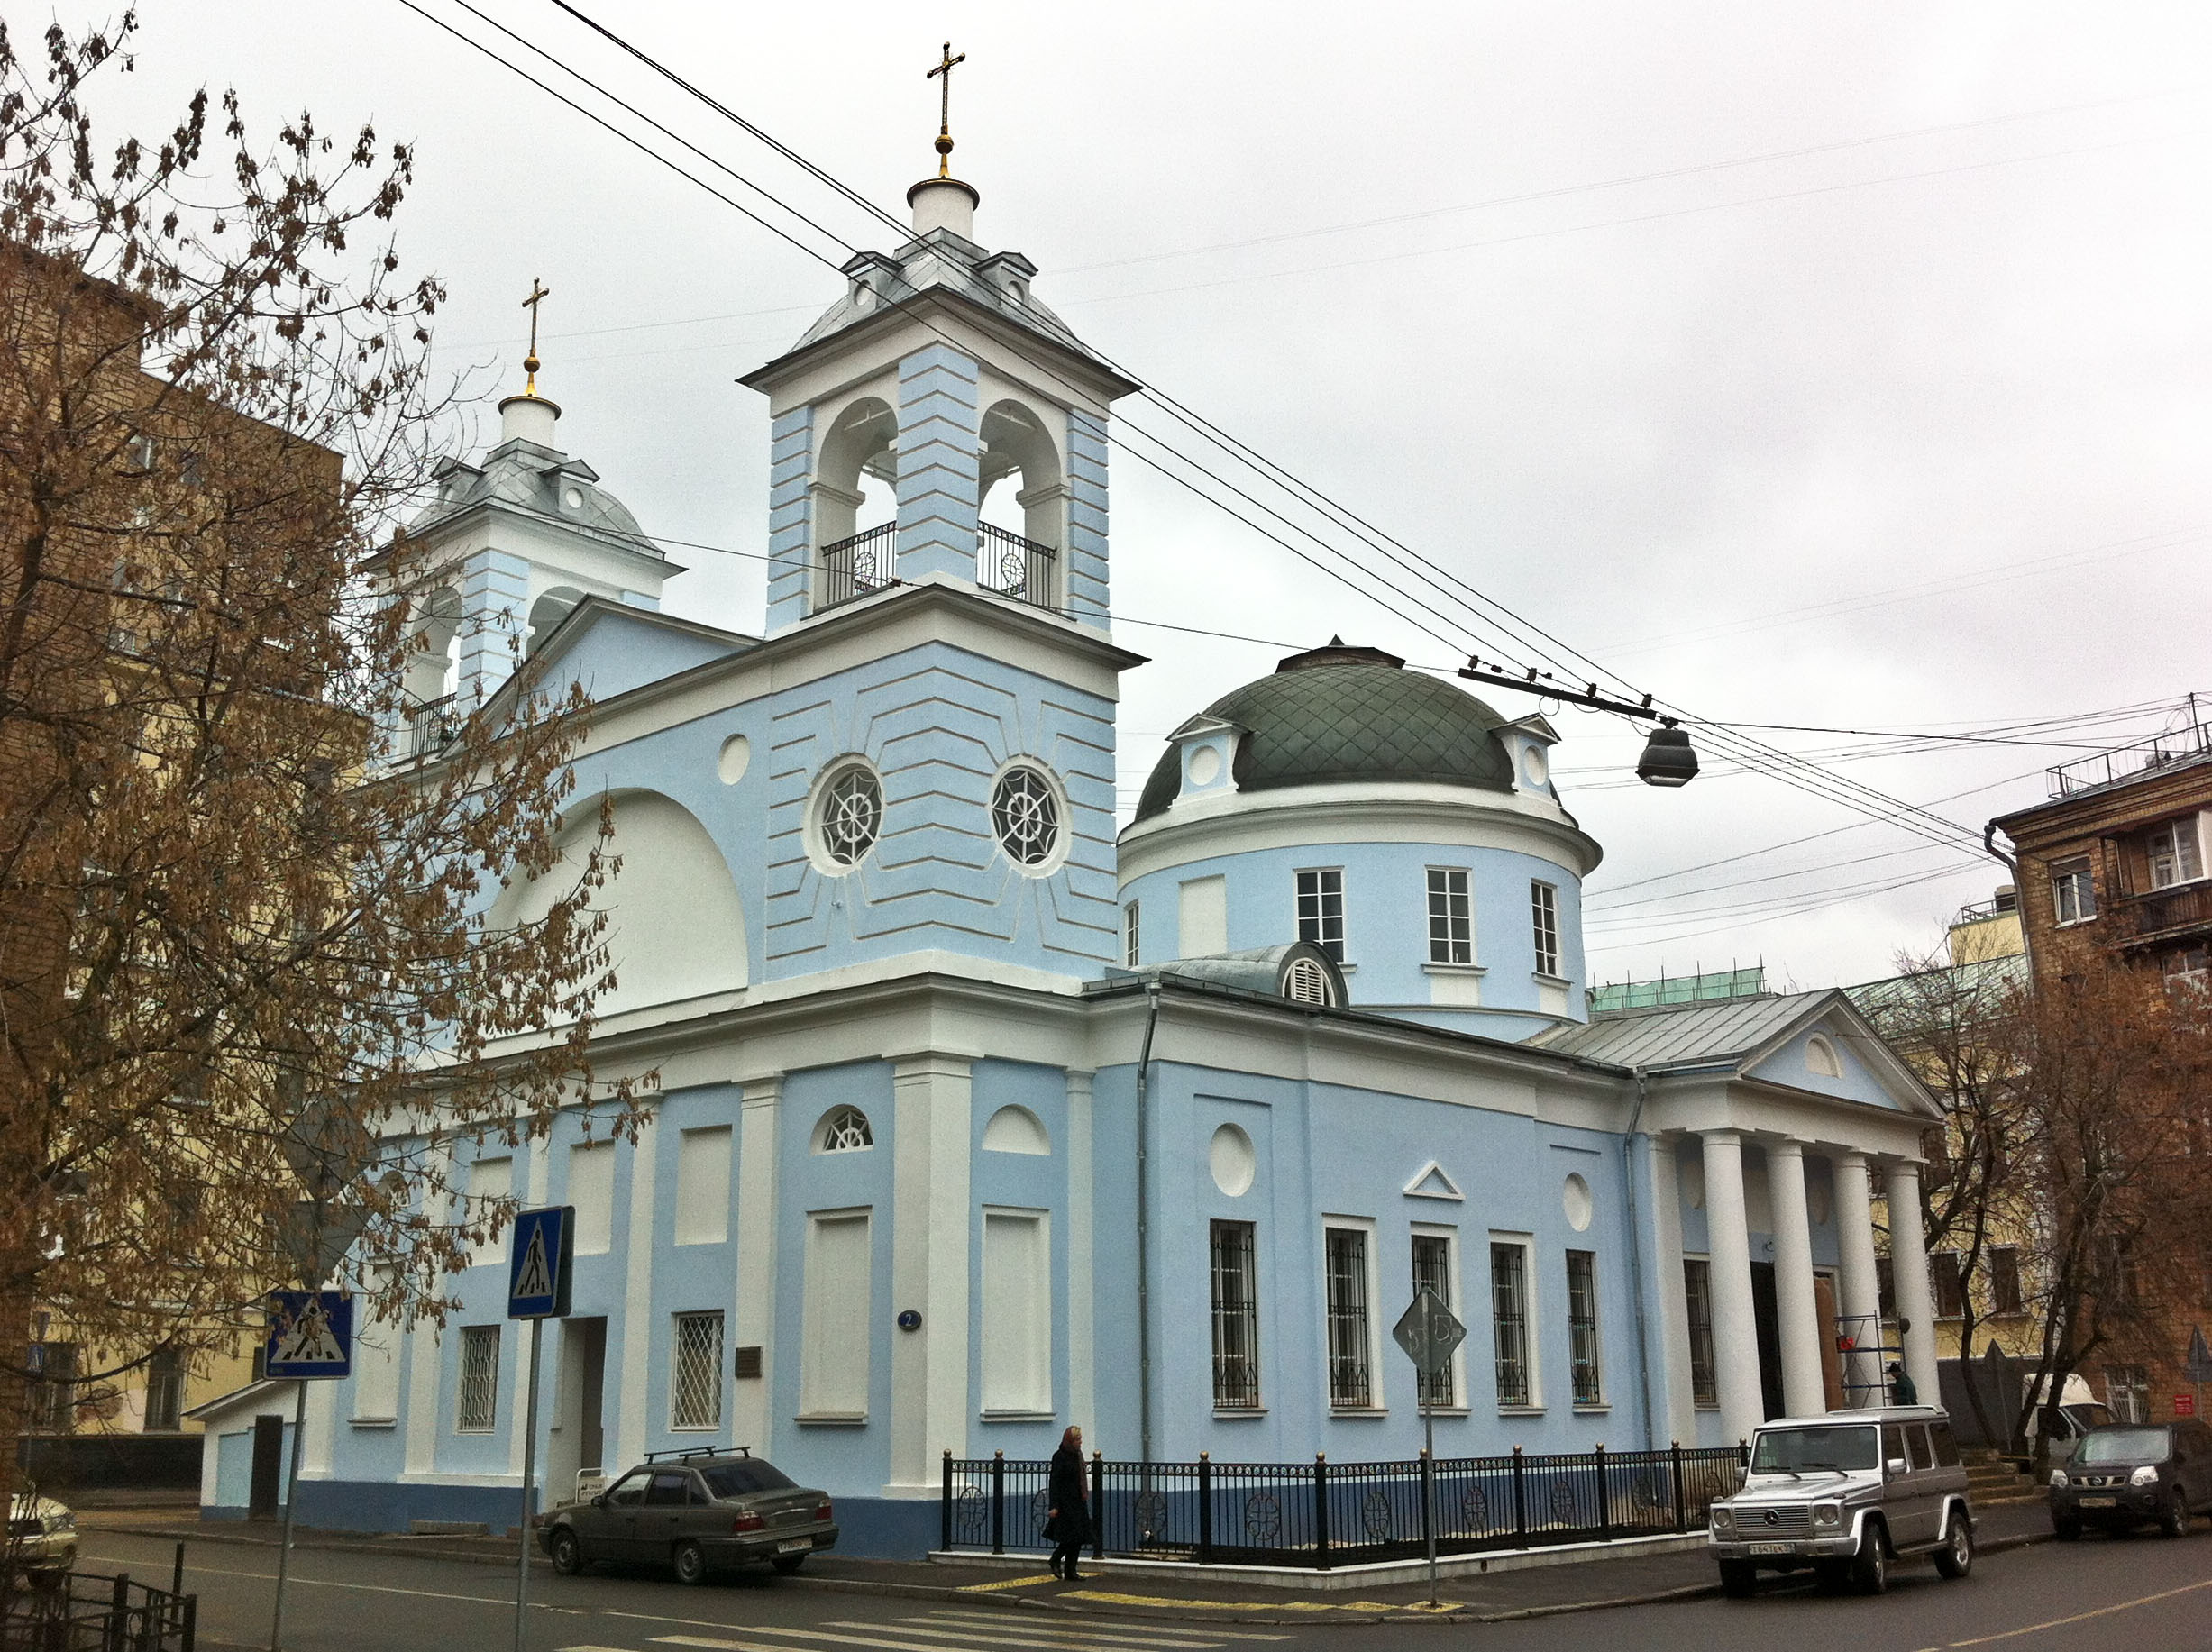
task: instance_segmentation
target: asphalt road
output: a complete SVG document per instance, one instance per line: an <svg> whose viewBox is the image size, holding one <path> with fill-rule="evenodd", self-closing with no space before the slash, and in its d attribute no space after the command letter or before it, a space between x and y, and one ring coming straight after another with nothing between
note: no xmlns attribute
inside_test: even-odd
<svg viewBox="0 0 2212 1652"><path fill-rule="evenodd" d="M1275 1626L1105 1618L791 1586L762 1573L688 1589L649 1573L560 1579L535 1566L526 1652L1270 1652L1270 1648L1413 1648L1477 1646L1485 1652L1551 1652L1594 1647L1626 1652L1813 1647L1851 1652L1930 1652L1987 1647L1997 1652L2154 1647L2171 1652L2212 1647L2212 1535L2198 1533L2176 1543L2151 1537L2043 1546L1982 1557L1968 1580L1943 1584L1924 1560L1897 1568L1886 1597L1821 1597L1806 1587L1769 1587L1754 1601L1697 1600L1480 1626L1416 1623ZM489 1567L408 1556L296 1551L288 1601L287 1652L498 1652L513 1644L512 1575ZM187 1587L200 1594L199 1633L210 1648L267 1647L275 1565L269 1550L203 1542L187 1548ZM79 1561L88 1569L166 1579L172 1547L160 1540L91 1532Z"/></svg>

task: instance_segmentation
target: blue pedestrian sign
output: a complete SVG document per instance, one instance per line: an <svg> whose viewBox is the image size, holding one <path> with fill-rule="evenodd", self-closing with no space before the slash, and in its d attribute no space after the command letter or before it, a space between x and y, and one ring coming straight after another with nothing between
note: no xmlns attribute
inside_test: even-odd
<svg viewBox="0 0 2212 1652"><path fill-rule="evenodd" d="M279 1379L343 1379L351 1374L353 1303L340 1291L276 1291L270 1293L269 1333L264 1367L267 1377Z"/></svg>
<svg viewBox="0 0 2212 1652"><path fill-rule="evenodd" d="M512 1241L507 1318L517 1319L566 1318L570 1313L575 1223L573 1206L528 1209L518 1214Z"/></svg>

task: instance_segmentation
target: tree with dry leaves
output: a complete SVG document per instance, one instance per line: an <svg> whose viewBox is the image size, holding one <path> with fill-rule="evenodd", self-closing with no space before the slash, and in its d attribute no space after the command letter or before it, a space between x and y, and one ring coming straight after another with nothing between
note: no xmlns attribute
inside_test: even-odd
<svg viewBox="0 0 2212 1652"><path fill-rule="evenodd" d="M262 144L233 96L198 96L159 141L97 140L89 105L103 78L127 70L133 20L101 32L50 31L33 51L0 27L0 1507L17 1458L34 1310L100 1355L76 1376L94 1385L162 1347L187 1353L254 1326L264 1291L318 1273L371 1291L387 1318L441 1314L447 1272L511 1213L450 1184L456 1140L531 1138L586 1094L630 1122L633 1082L595 1082L588 1060L593 1003L608 970L591 893L615 869L605 835L572 872L555 853L586 702L535 682L469 717L434 763L406 762L404 689L418 598L448 578L391 528L448 436L451 407L425 365L438 282L404 275L391 235L414 160L366 130L341 142L301 114ZM495 933L480 917L503 880L538 873L566 881L545 917Z"/></svg>

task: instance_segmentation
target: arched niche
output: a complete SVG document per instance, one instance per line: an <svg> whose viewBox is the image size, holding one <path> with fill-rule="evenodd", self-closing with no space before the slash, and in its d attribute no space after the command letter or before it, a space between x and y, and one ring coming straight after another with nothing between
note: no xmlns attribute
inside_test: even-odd
<svg viewBox="0 0 2212 1652"><path fill-rule="evenodd" d="M985 1151L1042 1156L1051 1154L1049 1136L1038 1117L1026 1108L1010 1104L999 1108L985 1124L981 1145Z"/></svg>
<svg viewBox="0 0 2212 1652"><path fill-rule="evenodd" d="M895 486L897 417L891 406L879 397L863 395L838 411L821 437L811 491L816 546L827 546L857 532L859 512L868 497L864 488L867 478Z"/></svg>
<svg viewBox="0 0 2212 1652"><path fill-rule="evenodd" d="M702 825L679 803L655 791L627 791L614 798L614 835L608 852L622 860L621 869L596 893L593 905L611 917L604 942L617 985L594 1006L598 1016L744 988L748 982L748 943L741 899L722 855ZM544 875L518 879L501 891L486 917L486 928L498 931L536 921L573 888L599 829L597 799L573 813L558 838L559 858Z"/></svg>
<svg viewBox="0 0 2212 1652"><path fill-rule="evenodd" d="M527 652L534 653L583 598L584 593L574 587L562 585L551 588L537 597L531 606L528 621Z"/></svg>
<svg viewBox="0 0 2212 1652"><path fill-rule="evenodd" d="M1061 446L1054 430L1065 421L1012 398L1002 398L985 410L981 424L982 452L979 463L979 508L984 519L1055 550L1065 547L1065 489ZM1001 491L1000 483L1012 484Z"/></svg>
<svg viewBox="0 0 2212 1652"><path fill-rule="evenodd" d="M416 599L405 683L406 694L420 706L443 698L453 691L456 668L455 643L462 625L462 607L459 593L450 586L440 586Z"/></svg>

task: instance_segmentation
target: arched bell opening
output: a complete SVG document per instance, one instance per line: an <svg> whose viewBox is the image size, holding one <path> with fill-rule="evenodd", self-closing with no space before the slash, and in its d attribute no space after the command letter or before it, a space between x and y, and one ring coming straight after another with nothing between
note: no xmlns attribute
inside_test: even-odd
<svg viewBox="0 0 2212 1652"><path fill-rule="evenodd" d="M864 396L838 413L822 439L815 478L809 488L815 547L817 608L858 597L890 582L895 558L896 511L897 415L882 398Z"/></svg>
<svg viewBox="0 0 2212 1652"><path fill-rule="evenodd" d="M409 726L402 741L407 757L427 756L443 745L452 727L451 704L458 683L458 644L463 609L459 593L450 586L441 586L417 598L404 680Z"/></svg>
<svg viewBox="0 0 2212 1652"><path fill-rule="evenodd" d="M535 600L530 608L526 651L534 653L582 599L583 593L571 586L556 586L546 590Z"/></svg>
<svg viewBox="0 0 2212 1652"><path fill-rule="evenodd" d="M1021 402L1003 398L986 410L981 424L978 581L989 589L1047 607L1060 607L1061 552L1066 542L1067 490L1060 448L1046 418Z"/></svg>

